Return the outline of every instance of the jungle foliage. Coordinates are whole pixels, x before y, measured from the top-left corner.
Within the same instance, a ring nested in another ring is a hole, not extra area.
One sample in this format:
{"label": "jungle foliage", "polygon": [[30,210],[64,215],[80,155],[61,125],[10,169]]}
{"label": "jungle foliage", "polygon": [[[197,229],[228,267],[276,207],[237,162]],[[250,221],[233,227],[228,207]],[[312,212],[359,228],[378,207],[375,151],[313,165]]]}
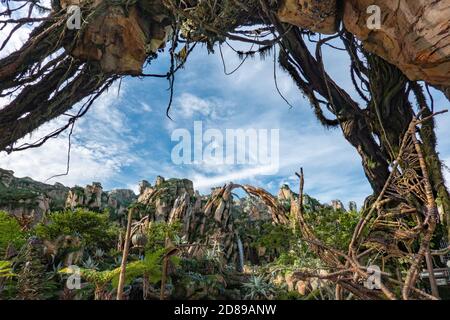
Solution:
{"label": "jungle foliage", "polygon": [[[306,297],[289,291],[285,285],[274,280],[281,270],[283,275],[299,268],[319,268],[321,265],[303,242],[299,233],[287,226],[275,225],[269,222],[254,221],[243,225],[239,232],[251,239],[248,250],[266,249],[265,259],[255,263],[247,261],[248,266],[244,273],[236,272],[235,267],[226,264],[220,246],[205,247],[200,255],[191,256],[179,222],[169,223],[161,221],[151,223],[146,234],[147,241],[144,248],[132,248],[126,266],[125,289],[130,298],[144,299],[158,299],[163,273],[164,256],[168,253],[167,242],[179,249],[178,254],[170,256],[166,280],[168,297],[184,299],[270,299],[276,298],[289,299],[293,298],[302,299]],[[121,255],[117,247],[117,241],[123,228],[118,221],[105,214],[78,208],[73,211],[54,212],[46,216],[44,221],[36,225],[27,233],[22,231],[16,219],[6,213],[0,213],[0,234],[2,255],[8,245],[13,245],[18,251],[0,264],[0,296],[4,299],[112,299],[117,289],[120,270]],[[336,216],[344,226],[353,224],[356,213],[342,213],[329,208],[316,212],[311,211],[308,219],[314,224],[317,231],[334,241],[338,241],[343,246],[347,245],[344,235],[346,229],[336,229]],[[75,274],[81,276],[81,289],[68,291],[66,284],[70,276]],[[77,267],[67,265],[68,257]]]}

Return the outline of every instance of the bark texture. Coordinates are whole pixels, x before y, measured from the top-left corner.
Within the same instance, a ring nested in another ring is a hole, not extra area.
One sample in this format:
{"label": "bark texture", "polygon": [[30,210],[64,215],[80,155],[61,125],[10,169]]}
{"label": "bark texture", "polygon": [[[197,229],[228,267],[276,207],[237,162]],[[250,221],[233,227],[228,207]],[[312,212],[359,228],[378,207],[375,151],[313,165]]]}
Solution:
{"label": "bark texture", "polygon": [[[418,0],[345,0],[344,5],[343,21],[347,30],[356,36],[359,40],[363,41],[365,49],[378,55],[397,67],[411,80],[424,80],[433,85],[446,87],[450,86],[450,37],[449,33],[450,27],[450,1]],[[368,29],[367,22],[369,15],[366,9],[371,5],[378,5],[381,10],[381,29]]]}
{"label": "bark texture", "polygon": [[278,16],[281,21],[316,32],[327,34],[334,34],[337,30],[339,20],[337,10],[337,0],[285,0],[280,7],[278,11]]}

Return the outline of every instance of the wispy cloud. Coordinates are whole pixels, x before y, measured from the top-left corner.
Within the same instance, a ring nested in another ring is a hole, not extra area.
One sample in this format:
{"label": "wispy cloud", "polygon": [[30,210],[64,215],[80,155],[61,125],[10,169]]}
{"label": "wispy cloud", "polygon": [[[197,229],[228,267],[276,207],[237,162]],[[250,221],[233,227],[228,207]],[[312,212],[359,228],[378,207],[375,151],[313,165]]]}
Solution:
{"label": "wispy cloud", "polygon": [[[131,150],[133,143],[132,135],[126,125],[128,121],[126,115],[120,111],[121,98],[126,90],[122,90],[119,97],[116,92],[104,95],[95,102],[89,115],[78,122],[73,133],[69,175],[56,178],[60,182],[68,185],[85,184],[95,181],[99,181],[107,183],[121,172],[122,168],[131,165],[136,159]],[[40,148],[27,150],[10,154],[0,153],[0,167],[11,169],[21,176],[29,176],[38,180],[44,181],[54,175],[64,173],[66,169],[68,146],[68,133],[66,132],[56,138],[50,140]],[[18,144],[34,141],[61,126],[66,120],[64,116],[45,125],[28,137],[21,140]],[[113,86],[112,91],[118,88]]]}

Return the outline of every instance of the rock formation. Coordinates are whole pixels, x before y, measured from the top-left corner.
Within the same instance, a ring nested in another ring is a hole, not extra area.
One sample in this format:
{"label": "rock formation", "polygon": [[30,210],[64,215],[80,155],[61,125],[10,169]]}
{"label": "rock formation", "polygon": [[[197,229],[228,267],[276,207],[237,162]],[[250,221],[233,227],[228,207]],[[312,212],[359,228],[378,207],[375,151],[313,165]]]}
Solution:
{"label": "rock formation", "polygon": [[357,209],[357,205],[356,202],[352,201],[350,201],[348,207],[350,212],[351,211],[355,211],[356,213]]}
{"label": "rock formation", "polygon": [[101,184],[97,182],[93,182],[92,185],[88,185],[84,188],[77,186],[70,189],[65,204],[66,208],[74,209],[80,207],[96,211],[101,211],[108,210],[110,214],[117,216],[125,215],[129,205],[136,200],[136,196],[132,190],[122,189],[116,189],[109,192],[104,192]]}
{"label": "rock formation", "polygon": [[[192,181],[185,179],[170,179],[166,180],[162,177],[158,176],[155,182],[155,186],[153,187],[146,181],[141,183],[140,188],[141,193],[138,198],[138,203],[140,203],[149,206],[153,206],[155,210],[153,214],[155,221],[168,221],[172,210],[174,207],[175,201],[182,201],[181,198],[190,197],[194,196],[194,189]],[[152,195],[155,190],[161,190],[161,196],[156,197],[152,197]]]}
{"label": "rock formation", "polygon": [[343,204],[340,200],[332,200],[331,203],[331,207],[334,209],[332,210],[338,211],[336,210],[341,210],[345,211],[345,208]]}
{"label": "rock formation", "polygon": [[27,177],[23,178],[18,178],[14,177],[14,172],[6,170],[0,169],[0,210],[6,211],[18,218],[25,225],[32,225],[41,220],[44,214],[51,210],[56,211],[64,208],[64,203],[68,193],[69,189],[58,183],[50,185],[35,181]]}

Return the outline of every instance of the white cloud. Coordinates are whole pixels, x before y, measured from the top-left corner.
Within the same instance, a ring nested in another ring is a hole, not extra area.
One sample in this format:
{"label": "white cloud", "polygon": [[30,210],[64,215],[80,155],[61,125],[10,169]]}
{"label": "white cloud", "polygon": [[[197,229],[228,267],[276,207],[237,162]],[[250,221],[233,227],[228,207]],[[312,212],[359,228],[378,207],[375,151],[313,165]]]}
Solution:
{"label": "white cloud", "polygon": [[[119,110],[120,100],[125,91],[124,87],[118,97],[115,84],[109,92],[103,95],[95,102],[87,116],[76,123],[72,139],[70,170],[69,175],[50,180],[53,182],[58,181],[70,186],[77,184],[86,184],[94,181],[107,182],[120,174],[122,168],[130,165],[137,160],[130,150],[133,144],[133,140],[129,130],[126,125],[127,117]],[[13,153],[9,155],[4,152],[0,153],[0,166],[15,171],[17,176],[27,176],[40,181],[44,181],[54,175],[63,174],[66,170],[68,143],[68,131],[56,138],[50,140],[41,147]],[[33,135],[25,138],[18,142],[19,145],[24,142],[34,141],[64,124],[67,118],[63,116],[38,129]]]}
{"label": "white cloud", "polygon": [[188,92],[184,92],[175,98],[174,104],[171,109],[171,113],[173,113],[176,120],[185,119],[191,119],[196,116],[201,116],[211,120],[216,120],[222,117],[227,114],[227,108],[232,107],[229,102],[215,97],[213,98],[202,98],[194,94]]}
{"label": "white cloud", "polygon": [[152,108],[150,105],[144,102],[141,102],[142,110],[141,108],[142,112],[146,112],[147,113],[152,112],[153,109]]}
{"label": "white cloud", "polygon": [[194,184],[195,188],[202,189],[218,186],[225,183],[232,182],[238,182],[261,175],[265,175],[271,172],[275,169],[269,165],[265,166],[260,166],[252,167],[240,170],[233,171],[222,175],[218,175],[210,177],[202,175],[194,174],[192,177]]}

